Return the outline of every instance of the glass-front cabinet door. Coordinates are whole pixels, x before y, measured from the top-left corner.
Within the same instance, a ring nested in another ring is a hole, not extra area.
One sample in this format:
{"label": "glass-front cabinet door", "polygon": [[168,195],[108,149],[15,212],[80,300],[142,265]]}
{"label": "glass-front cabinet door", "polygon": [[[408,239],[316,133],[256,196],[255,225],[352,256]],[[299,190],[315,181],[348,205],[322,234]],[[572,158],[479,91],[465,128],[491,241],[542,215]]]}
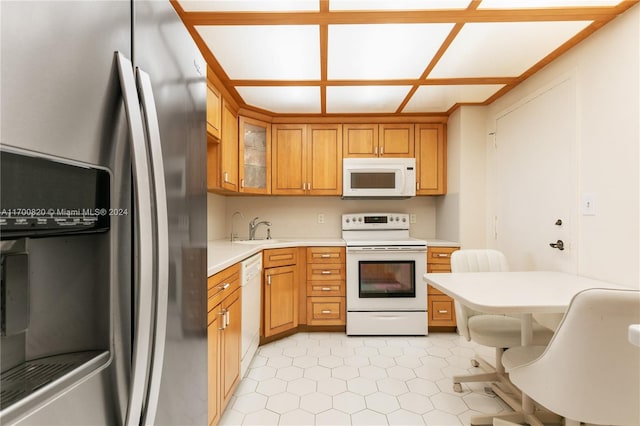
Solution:
{"label": "glass-front cabinet door", "polygon": [[240,141],[239,145],[240,175],[240,192],[262,194],[269,194],[271,191],[271,165],[270,161],[271,137],[271,127],[270,123],[246,117],[241,116],[239,120],[239,129]]}

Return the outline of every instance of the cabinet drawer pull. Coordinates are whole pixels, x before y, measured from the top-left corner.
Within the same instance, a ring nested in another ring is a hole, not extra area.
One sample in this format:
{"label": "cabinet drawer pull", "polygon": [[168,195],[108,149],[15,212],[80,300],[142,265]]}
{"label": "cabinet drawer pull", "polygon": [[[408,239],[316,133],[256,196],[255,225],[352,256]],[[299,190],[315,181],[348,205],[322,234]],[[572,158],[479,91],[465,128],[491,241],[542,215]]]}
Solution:
{"label": "cabinet drawer pull", "polygon": [[224,283],[224,284],[217,287],[217,288],[221,290],[225,290],[230,287],[231,284],[229,283]]}
{"label": "cabinet drawer pull", "polygon": [[448,313],[448,310],[438,310],[438,313],[443,314]]}
{"label": "cabinet drawer pull", "polygon": [[245,186],[245,179],[241,179],[241,188],[244,188]]}
{"label": "cabinet drawer pull", "polygon": [[269,275],[267,275],[267,285],[271,285],[271,276]]}
{"label": "cabinet drawer pull", "polygon": [[439,253],[435,256],[442,258],[445,258],[451,256],[447,253]]}
{"label": "cabinet drawer pull", "polygon": [[321,254],[320,257],[323,258],[330,258],[331,256],[331,254],[325,253],[326,254]]}
{"label": "cabinet drawer pull", "polygon": [[332,272],[328,270],[324,270],[320,273],[323,275],[328,275],[332,274]]}
{"label": "cabinet drawer pull", "polygon": [[330,314],[333,312],[330,310],[322,310],[321,313],[324,314]]}
{"label": "cabinet drawer pull", "polygon": [[329,287],[322,287],[321,290],[324,291],[330,291],[333,290]]}

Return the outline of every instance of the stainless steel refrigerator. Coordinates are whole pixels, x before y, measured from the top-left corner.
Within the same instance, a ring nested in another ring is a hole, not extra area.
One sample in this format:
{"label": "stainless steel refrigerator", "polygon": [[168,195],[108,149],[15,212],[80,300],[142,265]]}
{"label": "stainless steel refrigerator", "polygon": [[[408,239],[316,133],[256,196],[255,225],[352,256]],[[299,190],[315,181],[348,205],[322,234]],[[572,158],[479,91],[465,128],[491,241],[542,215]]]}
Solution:
{"label": "stainless steel refrigerator", "polygon": [[207,423],[206,254],[206,64],[169,1],[0,1],[1,73],[0,182],[1,372],[0,424],[33,425],[186,425]]}

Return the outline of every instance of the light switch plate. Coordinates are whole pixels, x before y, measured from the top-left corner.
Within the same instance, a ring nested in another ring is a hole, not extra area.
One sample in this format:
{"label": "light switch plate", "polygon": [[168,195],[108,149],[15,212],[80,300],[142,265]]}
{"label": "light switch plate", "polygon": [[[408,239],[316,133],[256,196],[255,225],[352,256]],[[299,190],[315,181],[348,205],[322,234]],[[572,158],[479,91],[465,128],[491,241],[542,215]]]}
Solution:
{"label": "light switch plate", "polygon": [[596,197],[594,193],[583,193],[582,208],[582,215],[587,216],[596,216]]}

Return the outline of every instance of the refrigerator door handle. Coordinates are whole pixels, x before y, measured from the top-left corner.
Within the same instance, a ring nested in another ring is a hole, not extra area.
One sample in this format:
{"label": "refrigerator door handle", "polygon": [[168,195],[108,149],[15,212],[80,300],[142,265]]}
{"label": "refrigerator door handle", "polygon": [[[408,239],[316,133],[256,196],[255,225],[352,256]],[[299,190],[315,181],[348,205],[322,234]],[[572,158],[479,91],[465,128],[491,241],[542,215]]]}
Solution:
{"label": "refrigerator door handle", "polygon": [[147,220],[152,216],[151,185],[144,130],[133,70],[132,62],[119,52],[115,53],[120,79],[121,89],[128,122],[131,140],[130,146],[132,161],[134,191],[135,227],[138,246],[134,255],[136,284],[134,334],[130,390],[125,425],[130,426],[139,426],[141,417],[142,409],[144,404],[147,373],[149,365],[149,348],[152,314],[153,294],[152,290],[153,270],[153,231],[151,221]]}
{"label": "refrigerator door handle", "polygon": [[153,188],[155,199],[156,271],[156,295],[157,299],[153,334],[150,375],[146,401],[142,424],[147,425],[154,425],[159,396],[164,357],[166,334],[168,298],[168,266],[169,262],[168,215],[166,190],[159,124],[151,82],[149,74],[136,67],[136,73],[142,107],[144,115],[152,172]]}

